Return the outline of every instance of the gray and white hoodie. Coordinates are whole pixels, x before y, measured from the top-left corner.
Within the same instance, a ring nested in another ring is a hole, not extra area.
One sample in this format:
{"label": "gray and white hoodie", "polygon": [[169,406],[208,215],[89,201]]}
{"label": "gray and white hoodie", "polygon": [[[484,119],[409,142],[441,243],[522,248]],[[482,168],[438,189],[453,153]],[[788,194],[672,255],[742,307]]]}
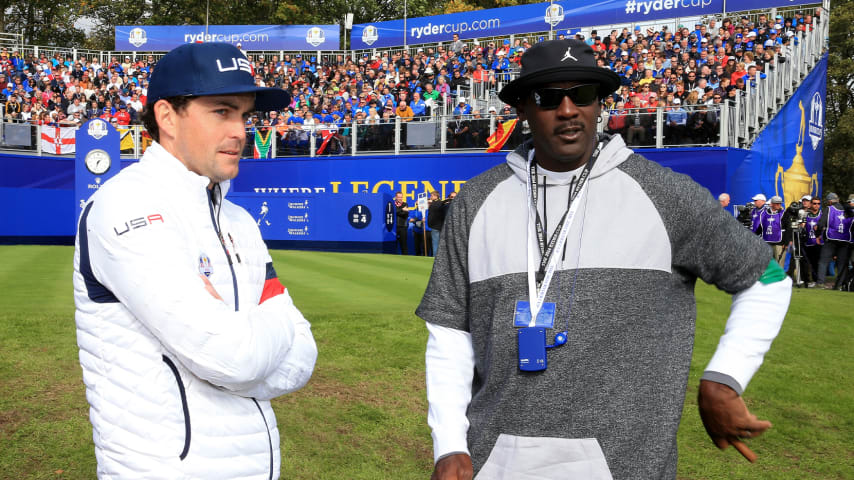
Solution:
{"label": "gray and white hoodie", "polygon": [[[779,329],[787,307],[790,284],[778,281],[771,289],[756,283],[771,261],[770,248],[726,213],[707,190],[689,178],[633,153],[618,136],[605,138],[569,232],[567,244],[545,300],[556,304],[555,328],[546,331],[549,344],[558,331],[568,330],[568,343],[548,351],[548,369],[538,373],[520,372],[517,366],[517,330],[513,325],[516,301],[528,300],[527,253],[528,231],[527,194],[529,142],[507,156],[507,161],[467,182],[450,208],[430,281],[416,314],[426,320],[430,335],[427,352],[427,389],[436,460],[453,452],[470,453],[478,478],[675,478],[677,458],[676,435],[683,406],[694,340],[695,308],[694,288],[697,277],[731,294],[744,294],[742,315],[732,314],[706,377],[743,391]],[[548,173],[538,170],[540,192],[538,210],[543,216],[543,198],[547,196],[548,238],[566,210],[572,174]],[[781,305],[754,317],[757,296]],[[537,265],[541,255],[533,242]]]}

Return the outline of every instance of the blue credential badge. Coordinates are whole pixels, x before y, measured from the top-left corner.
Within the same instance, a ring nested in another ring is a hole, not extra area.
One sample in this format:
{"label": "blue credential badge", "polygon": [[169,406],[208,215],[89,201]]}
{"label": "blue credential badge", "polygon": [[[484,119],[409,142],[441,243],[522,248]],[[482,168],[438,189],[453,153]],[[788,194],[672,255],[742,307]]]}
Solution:
{"label": "blue credential badge", "polygon": [[[533,326],[536,327],[553,328],[555,315],[555,302],[544,302],[537,316],[536,321]],[[514,317],[514,327],[529,327],[531,320],[531,309],[528,301],[517,301]]]}
{"label": "blue credential badge", "polygon": [[524,371],[533,372],[545,370],[547,367],[545,328],[535,327],[517,329],[518,347],[518,365],[520,370]]}

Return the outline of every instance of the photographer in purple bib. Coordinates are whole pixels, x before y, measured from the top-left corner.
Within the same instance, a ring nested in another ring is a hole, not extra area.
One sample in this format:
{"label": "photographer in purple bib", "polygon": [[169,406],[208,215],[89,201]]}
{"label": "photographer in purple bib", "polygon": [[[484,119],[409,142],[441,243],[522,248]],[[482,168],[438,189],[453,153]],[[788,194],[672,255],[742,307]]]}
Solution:
{"label": "photographer in purple bib", "polygon": [[[783,209],[783,199],[779,196],[772,196],[767,207],[761,210],[758,219],[755,230],[762,238],[767,243],[772,247],[774,258],[782,268],[785,264],[786,254],[786,247],[792,242],[792,216],[788,209]],[[797,216],[793,218],[797,221]]]}
{"label": "photographer in purple bib", "polygon": [[698,401],[701,418],[714,445],[722,449],[733,445],[752,462],[756,457],[745,444],[772,426],[749,412],[741,397],[780,328],[791,297],[791,281],[773,257],[770,247],[723,209],[712,194],[685,175],[677,174],[631,151],[620,137],[596,133],[602,99],[621,85],[617,74],[597,66],[590,45],[569,39],[542,42],[524,51],[520,75],[498,93],[530,127],[532,138],[507,155],[505,162],[467,182],[449,208],[429,284],[416,314],[425,320],[429,333],[426,355],[428,422],[432,430],[435,466],[432,479],[510,478],[593,479],[676,478],[677,454],[676,436],[683,409],[694,340],[695,308],[694,287],[698,278],[734,296],[733,305],[718,347],[700,380]]}
{"label": "photographer in purple bib", "polygon": [[[838,194],[832,192],[827,194],[825,198],[827,206],[822,209],[821,216],[817,228],[817,236],[822,244],[818,265],[818,270],[816,282],[819,287],[836,290],[841,287],[842,281],[847,276],[849,253],[852,243],[852,223],[854,223],[854,203],[850,199],[848,208],[839,202]],[[825,283],[829,263],[835,258],[836,279],[833,283]]]}

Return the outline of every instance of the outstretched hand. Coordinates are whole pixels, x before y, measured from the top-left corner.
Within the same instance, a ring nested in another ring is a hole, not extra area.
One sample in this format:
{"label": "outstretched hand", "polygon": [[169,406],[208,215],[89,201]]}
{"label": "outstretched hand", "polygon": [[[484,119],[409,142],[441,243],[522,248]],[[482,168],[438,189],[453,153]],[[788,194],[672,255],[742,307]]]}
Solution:
{"label": "outstretched hand", "polygon": [[456,454],[443,458],[436,463],[431,480],[471,480],[473,477],[473,468],[470,456],[466,454]]}
{"label": "outstretched hand", "polygon": [[742,441],[742,439],[753,438],[760,435],[772,426],[771,422],[760,420],[754,415],[749,412],[742,398],[731,388],[723,384],[701,379],[698,397],[699,412],[706,431],[717,447],[723,450],[732,444],[749,462],[754,462],[757,457]]}

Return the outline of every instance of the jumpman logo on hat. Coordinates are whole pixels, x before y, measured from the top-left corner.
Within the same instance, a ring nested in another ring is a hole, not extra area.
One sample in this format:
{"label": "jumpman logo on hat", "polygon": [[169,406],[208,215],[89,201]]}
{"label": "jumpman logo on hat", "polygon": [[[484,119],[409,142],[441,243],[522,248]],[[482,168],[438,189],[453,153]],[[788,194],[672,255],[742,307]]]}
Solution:
{"label": "jumpman logo on hat", "polygon": [[571,47],[568,47],[561,61],[564,61],[570,58],[575,61],[577,62],[579,60],[571,54]]}

